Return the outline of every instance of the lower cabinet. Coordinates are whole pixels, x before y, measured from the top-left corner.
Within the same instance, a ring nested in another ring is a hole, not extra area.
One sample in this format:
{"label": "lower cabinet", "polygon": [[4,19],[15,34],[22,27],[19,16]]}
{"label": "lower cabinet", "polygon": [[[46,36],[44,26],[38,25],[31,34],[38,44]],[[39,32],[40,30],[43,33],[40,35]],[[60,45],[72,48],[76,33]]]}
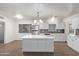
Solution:
{"label": "lower cabinet", "polygon": [[23,38],[22,45],[22,51],[25,52],[54,52],[54,41],[53,40],[55,39],[51,38],[47,39],[49,38],[25,38],[24,40]]}
{"label": "lower cabinet", "polygon": [[77,52],[79,52],[79,41],[78,37],[73,36],[75,37],[71,36],[69,36],[67,40],[67,42],[68,46]]}
{"label": "lower cabinet", "polygon": [[79,52],[79,40],[75,40],[72,45],[74,45],[72,47],[75,51]]}
{"label": "lower cabinet", "polygon": [[56,33],[53,34],[51,35],[55,37],[54,41],[66,41],[65,36],[65,34],[59,33],[54,34]]}

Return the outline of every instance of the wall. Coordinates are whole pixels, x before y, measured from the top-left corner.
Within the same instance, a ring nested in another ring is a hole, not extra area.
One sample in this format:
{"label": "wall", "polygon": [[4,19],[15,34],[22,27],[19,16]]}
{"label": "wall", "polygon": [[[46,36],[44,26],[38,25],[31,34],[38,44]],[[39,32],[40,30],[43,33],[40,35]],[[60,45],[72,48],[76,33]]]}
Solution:
{"label": "wall", "polygon": [[0,21],[6,22],[5,23],[5,28],[4,39],[4,43],[8,43],[12,41],[16,40],[15,32],[16,34],[15,30],[16,32],[15,27],[15,21],[10,19],[4,18],[6,19],[0,19]]}
{"label": "wall", "polygon": [[15,34],[16,36],[15,32],[16,34],[15,30],[16,32],[15,28],[16,24],[15,26],[15,21],[10,19],[6,19],[5,30],[5,43],[6,43],[16,40],[16,37]]}
{"label": "wall", "polygon": [[65,32],[67,39],[67,45],[73,49],[74,50],[78,52],[79,52],[79,35],[75,35],[75,31],[73,35],[72,33],[70,36],[69,31],[69,24],[72,24],[72,28],[74,29],[78,29],[79,27],[79,14],[75,14],[77,15],[74,15],[65,19],[64,18],[65,26]]}

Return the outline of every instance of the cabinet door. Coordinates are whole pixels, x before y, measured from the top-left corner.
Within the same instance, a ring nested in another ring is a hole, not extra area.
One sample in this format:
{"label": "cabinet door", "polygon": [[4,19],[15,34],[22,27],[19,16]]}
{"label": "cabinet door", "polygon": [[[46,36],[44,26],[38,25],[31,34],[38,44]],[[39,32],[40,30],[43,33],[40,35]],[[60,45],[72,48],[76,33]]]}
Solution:
{"label": "cabinet door", "polygon": [[60,23],[56,24],[56,29],[64,29],[65,25],[64,23]]}
{"label": "cabinet door", "polygon": [[54,43],[53,39],[47,39],[41,38],[43,39],[35,38],[37,39],[33,38],[35,39],[31,38],[33,39],[23,39],[22,44],[23,42],[22,47],[22,51],[27,52],[54,52]]}
{"label": "cabinet door", "polygon": [[32,25],[31,28],[31,30],[39,30],[39,25]]}
{"label": "cabinet door", "polygon": [[31,30],[31,24],[19,24],[19,33],[29,33]]}
{"label": "cabinet door", "polygon": [[74,50],[79,52],[79,40],[77,40],[76,37],[72,43],[74,43],[72,45],[72,49],[74,49]]}
{"label": "cabinet door", "polygon": [[47,23],[43,23],[41,24],[40,25],[40,29],[48,29],[48,27],[49,27]]}
{"label": "cabinet door", "polygon": [[56,24],[49,24],[49,29],[56,29]]}

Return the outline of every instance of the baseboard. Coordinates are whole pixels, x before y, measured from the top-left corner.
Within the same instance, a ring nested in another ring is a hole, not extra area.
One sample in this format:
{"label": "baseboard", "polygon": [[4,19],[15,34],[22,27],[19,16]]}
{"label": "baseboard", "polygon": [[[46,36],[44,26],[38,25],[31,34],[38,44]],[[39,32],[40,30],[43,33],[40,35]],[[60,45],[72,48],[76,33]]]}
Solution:
{"label": "baseboard", "polygon": [[12,43],[16,41],[23,41],[21,40],[14,40],[12,41],[4,44],[2,45],[6,45]]}
{"label": "baseboard", "polygon": [[50,52],[23,52],[23,55],[26,56],[54,56],[54,53]]}
{"label": "baseboard", "polygon": [[56,43],[67,43],[67,41],[53,41]]}

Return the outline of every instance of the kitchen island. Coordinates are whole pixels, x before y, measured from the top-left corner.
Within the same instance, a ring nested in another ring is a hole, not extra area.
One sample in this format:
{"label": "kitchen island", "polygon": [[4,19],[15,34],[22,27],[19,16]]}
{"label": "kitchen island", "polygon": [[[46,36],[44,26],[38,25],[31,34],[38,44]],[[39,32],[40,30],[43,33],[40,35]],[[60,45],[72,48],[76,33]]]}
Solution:
{"label": "kitchen island", "polygon": [[26,35],[20,38],[23,39],[22,42],[22,51],[25,52],[54,52],[54,37],[45,35]]}

